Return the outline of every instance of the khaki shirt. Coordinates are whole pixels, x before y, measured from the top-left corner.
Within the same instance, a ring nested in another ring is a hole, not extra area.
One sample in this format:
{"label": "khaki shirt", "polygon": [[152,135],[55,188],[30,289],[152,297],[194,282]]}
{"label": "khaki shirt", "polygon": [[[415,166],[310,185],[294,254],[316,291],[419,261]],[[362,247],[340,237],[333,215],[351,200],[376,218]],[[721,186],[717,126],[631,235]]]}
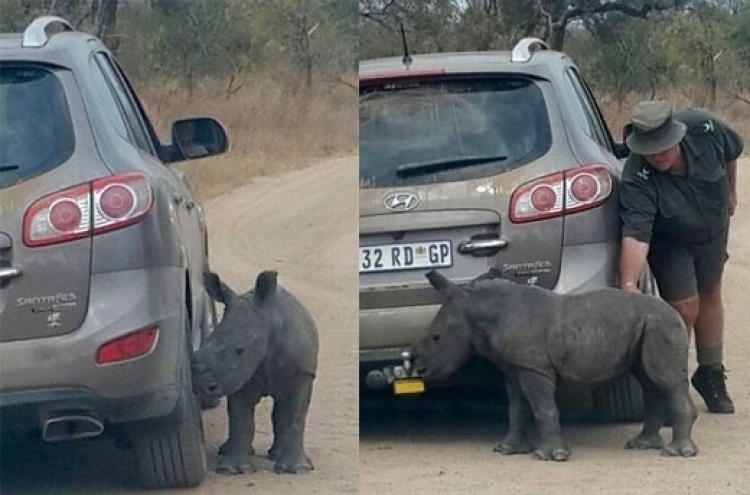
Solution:
{"label": "khaki shirt", "polygon": [[706,111],[695,109],[686,109],[674,114],[675,119],[687,124],[687,133],[679,145],[687,163],[687,175],[679,176],[653,169],[642,156],[632,153],[625,164],[620,191],[622,236],[634,238],[642,242],[649,243],[654,239],[693,243],[706,242],[727,227],[729,220],[728,207],[729,185],[724,166],[739,157],[743,149],[743,140],[735,131]]}

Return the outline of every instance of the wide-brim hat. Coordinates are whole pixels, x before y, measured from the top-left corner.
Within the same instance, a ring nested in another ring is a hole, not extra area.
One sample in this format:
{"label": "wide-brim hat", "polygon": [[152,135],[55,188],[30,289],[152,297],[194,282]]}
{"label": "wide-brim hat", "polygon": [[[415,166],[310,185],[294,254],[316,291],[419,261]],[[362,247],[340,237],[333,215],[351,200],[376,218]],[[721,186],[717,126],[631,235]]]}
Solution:
{"label": "wide-brim hat", "polygon": [[626,138],[626,144],[631,152],[641,155],[650,155],[660,153],[678,145],[686,135],[686,124],[674,119],[671,105],[664,101],[644,101],[635,106],[631,114],[630,133]]}

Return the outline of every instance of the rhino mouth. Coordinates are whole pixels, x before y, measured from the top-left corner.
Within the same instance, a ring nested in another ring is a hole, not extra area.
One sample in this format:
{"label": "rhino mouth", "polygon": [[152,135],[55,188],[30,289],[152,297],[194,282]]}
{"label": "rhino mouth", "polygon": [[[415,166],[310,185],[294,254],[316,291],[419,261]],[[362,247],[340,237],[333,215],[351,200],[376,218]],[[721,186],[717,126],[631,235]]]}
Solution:
{"label": "rhino mouth", "polygon": [[214,379],[212,375],[205,371],[193,377],[193,387],[198,395],[208,398],[215,398],[222,397],[224,394],[223,389],[216,379]]}
{"label": "rhino mouth", "polygon": [[212,384],[202,388],[201,395],[211,398],[219,397],[223,396],[221,387],[217,384]]}
{"label": "rhino mouth", "polygon": [[416,375],[424,379],[428,380],[434,378],[435,374],[433,370],[429,369],[425,362],[421,358],[416,358],[414,362],[414,370]]}

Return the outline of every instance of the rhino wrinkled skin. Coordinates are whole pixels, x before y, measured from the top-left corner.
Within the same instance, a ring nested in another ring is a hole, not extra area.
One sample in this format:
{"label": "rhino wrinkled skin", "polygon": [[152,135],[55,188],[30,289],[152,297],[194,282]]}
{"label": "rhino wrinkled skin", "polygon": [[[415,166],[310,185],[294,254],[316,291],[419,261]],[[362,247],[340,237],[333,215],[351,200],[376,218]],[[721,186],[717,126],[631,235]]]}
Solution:
{"label": "rhino wrinkled skin", "polygon": [[[427,380],[443,379],[456,371],[475,353],[487,358],[504,373],[509,400],[509,427],[507,436],[494,446],[494,450],[504,454],[531,453],[534,459],[564,461],[570,456],[570,450],[561,436],[559,413],[555,401],[555,384],[558,377],[570,382],[601,383],[631,370],[643,388],[645,409],[644,423],[640,434],[626,443],[625,447],[632,449],[661,449],[663,455],[693,457],[698,450],[690,435],[698,413],[689,395],[688,374],[688,335],[680,316],[667,303],[653,296],[629,293],[616,289],[602,289],[575,295],[561,295],[546,289],[495,279],[496,273],[489,273],[480,277],[467,287],[460,287],[433,270],[427,276],[432,286],[440,292],[444,301],[426,336],[414,345],[415,368]],[[673,441],[665,447],[658,430],[671,420]],[[532,445],[527,432],[534,418],[541,436],[538,445]]]}
{"label": "rhino wrinkled skin", "polygon": [[205,397],[228,397],[229,438],[220,448],[217,472],[224,474],[240,474],[250,469],[249,457],[254,453],[252,443],[255,431],[254,415],[255,407],[263,396],[273,397],[273,444],[267,456],[274,462],[276,473],[303,473],[314,469],[303,447],[305,424],[317,367],[318,345],[318,334],[312,317],[296,298],[277,284],[277,272],[265,271],[256,278],[255,289],[239,296],[222,282],[216,274],[206,274],[206,287],[212,298],[225,305],[224,315],[217,327],[193,358],[193,382],[197,393]]}

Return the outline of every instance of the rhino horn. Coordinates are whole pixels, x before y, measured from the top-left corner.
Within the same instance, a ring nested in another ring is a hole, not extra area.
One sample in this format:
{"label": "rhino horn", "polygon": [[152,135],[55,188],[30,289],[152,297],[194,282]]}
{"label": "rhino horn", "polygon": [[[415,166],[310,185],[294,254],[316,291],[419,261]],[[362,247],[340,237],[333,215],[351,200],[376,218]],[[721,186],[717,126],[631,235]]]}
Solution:
{"label": "rhino horn", "polygon": [[255,297],[258,301],[263,302],[269,297],[276,292],[277,286],[277,271],[263,271],[258,276],[256,280],[255,291]]}
{"label": "rhino horn", "polygon": [[452,282],[446,277],[440,274],[436,270],[431,270],[425,275],[428,279],[431,285],[446,298],[448,298],[461,293],[461,288]]}

